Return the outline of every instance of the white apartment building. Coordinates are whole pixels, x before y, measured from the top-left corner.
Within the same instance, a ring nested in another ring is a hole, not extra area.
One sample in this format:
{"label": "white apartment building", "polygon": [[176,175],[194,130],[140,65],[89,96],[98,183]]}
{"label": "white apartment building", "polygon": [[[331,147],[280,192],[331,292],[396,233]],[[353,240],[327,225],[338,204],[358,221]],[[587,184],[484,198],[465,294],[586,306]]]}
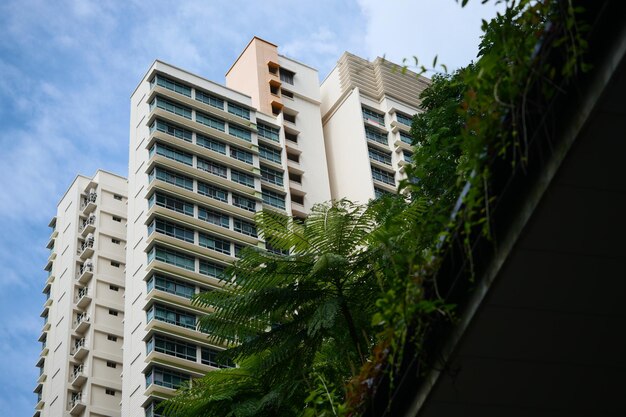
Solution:
{"label": "white apartment building", "polygon": [[[371,63],[346,53],[320,87],[317,70],[279,54],[277,46],[254,36],[227,73],[224,86],[158,60],[153,63],[131,96],[128,190],[123,179],[101,171],[92,180],[79,176],[59,205],[52,245],[56,248],[70,245],[63,265],[52,259],[47,267],[52,273],[44,291],[51,295],[44,311],[56,325],[65,316],[76,322],[59,340],[48,322],[42,335],[47,347],[55,346],[54,352],[45,349],[39,364],[43,372],[36,391],[42,393],[35,416],[89,415],[93,416],[156,417],[155,404],[172,395],[181,383],[228,364],[218,362],[216,356],[223,347],[211,344],[207,336],[196,329],[197,317],[206,313],[190,303],[192,295],[221,288],[222,273],[245,245],[268,249],[258,236],[253,215],[262,209],[272,209],[303,220],[314,204],[344,197],[363,202],[385,192],[394,192],[405,162],[410,155],[407,137],[411,116],[419,110],[417,97],[426,84],[425,79],[391,70],[391,64],[379,59]],[[61,274],[77,279],[65,279],[64,290],[55,290]],[[66,383],[47,387],[52,378]],[[120,386],[120,362],[124,365]],[[58,228],[64,229],[60,243]]]}
{"label": "white apartment building", "polygon": [[429,80],[410,71],[406,71],[380,57],[371,62],[346,52],[342,56],[335,67],[321,84],[321,112],[332,199],[344,198],[363,203],[386,193],[395,193],[400,180],[405,177],[402,166],[411,161],[411,137],[409,133],[412,117],[419,112],[421,92],[428,86]]}
{"label": "white apartment building", "polygon": [[78,175],[58,204],[56,216],[49,222],[52,232],[47,246],[51,251],[45,269],[49,273],[43,291],[47,298],[41,315],[45,320],[39,340],[43,343],[37,366],[41,371],[34,391],[39,396],[34,417],[120,417],[123,327],[124,277],[126,234],[126,179],[104,171],[98,171],[93,178]]}

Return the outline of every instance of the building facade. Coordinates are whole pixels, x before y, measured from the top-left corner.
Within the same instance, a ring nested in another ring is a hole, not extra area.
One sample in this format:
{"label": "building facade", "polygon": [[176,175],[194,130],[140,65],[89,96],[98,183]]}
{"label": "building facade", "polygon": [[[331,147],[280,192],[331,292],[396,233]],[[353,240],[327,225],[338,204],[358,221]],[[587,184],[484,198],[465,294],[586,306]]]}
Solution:
{"label": "building facade", "polygon": [[78,176],[58,204],[56,216],[49,222],[52,232],[47,246],[51,251],[45,269],[49,273],[43,291],[47,298],[42,313],[44,324],[40,337],[42,349],[37,365],[41,372],[34,392],[39,396],[34,417],[80,416],[85,417],[120,417],[123,330],[125,245],[126,241],[126,179],[104,171],[98,171],[93,178]]}
{"label": "building facade", "polygon": [[[71,304],[66,297],[62,308],[76,325],[67,329],[68,348],[57,356],[66,360],[60,380],[67,381],[65,388],[47,388],[45,383],[54,371],[48,358],[41,359],[42,377],[36,391],[43,393],[36,416],[72,415],[154,417],[156,404],[172,395],[180,384],[226,365],[215,358],[224,347],[215,345],[196,326],[198,317],[207,312],[191,304],[193,294],[221,289],[223,272],[247,245],[270,250],[257,233],[254,214],[266,208],[303,220],[315,204],[344,197],[361,203],[386,192],[394,192],[405,162],[410,155],[407,135],[411,116],[418,111],[417,96],[426,82],[413,74],[394,73],[390,64],[380,59],[370,62],[346,53],[320,87],[317,70],[279,54],[277,46],[255,36],[227,72],[224,86],[160,61],[154,62],[131,95],[129,165],[128,182],[114,181],[122,200],[107,197],[113,176],[100,171],[93,180],[79,176],[60,204],[55,226],[77,231],[63,245],[73,244],[68,253],[78,252],[76,263],[70,256],[61,267],[49,262],[52,284],[63,269],[77,279],[63,285],[73,292]],[[114,260],[107,245],[101,253],[91,249],[112,239],[119,241]],[[107,294],[105,282],[116,271],[116,279],[117,295]],[[106,331],[90,318],[106,321],[116,331]],[[110,223],[106,213],[114,213],[121,223]],[[108,385],[100,374],[101,367],[112,379]],[[50,314],[60,302],[45,303]],[[52,335],[44,332],[42,337],[49,347]],[[50,413],[56,397],[65,395]]]}

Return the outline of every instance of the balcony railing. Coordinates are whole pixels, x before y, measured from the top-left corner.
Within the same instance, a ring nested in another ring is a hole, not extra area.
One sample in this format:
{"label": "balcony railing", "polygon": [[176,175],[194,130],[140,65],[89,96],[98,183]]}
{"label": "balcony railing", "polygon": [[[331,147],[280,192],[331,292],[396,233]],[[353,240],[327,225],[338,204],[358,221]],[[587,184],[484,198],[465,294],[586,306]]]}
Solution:
{"label": "balcony railing", "polygon": [[94,214],[90,214],[90,216],[86,219],[84,220],[79,229],[82,231],[89,226],[93,226],[95,223],[96,217]]}
{"label": "balcony railing", "polygon": [[72,374],[73,379],[74,379],[82,373],[83,373],[84,367],[83,363],[79,365],[75,366]]}

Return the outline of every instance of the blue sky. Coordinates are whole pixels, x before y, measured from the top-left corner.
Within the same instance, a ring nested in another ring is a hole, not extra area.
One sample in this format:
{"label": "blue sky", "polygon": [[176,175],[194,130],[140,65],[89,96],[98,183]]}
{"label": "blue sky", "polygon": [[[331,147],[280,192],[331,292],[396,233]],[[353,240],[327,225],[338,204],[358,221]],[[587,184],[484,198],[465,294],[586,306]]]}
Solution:
{"label": "blue sky", "polygon": [[50,234],[46,224],[55,213],[58,200],[78,172],[91,176],[99,167],[126,176],[128,153],[129,96],[154,59],[158,58],[223,84],[225,72],[254,34],[279,45],[279,52],[317,68],[322,80],[345,50],[370,59],[383,55],[398,62],[414,55],[430,63],[435,54],[452,69],[466,64],[476,55],[481,19],[495,15],[494,7],[475,0],[464,10],[453,0],[392,0],[242,1],[159,1],[3,0],[0,4],[0,265],[0,387],[0,416],[31,416],[36,399],[32,392],[38,375],[35,365],[41,347],[37,341],[43,322],[39,316],[45,299],[41,291],[47,274],[42,269],[49,253],[45,246]]}

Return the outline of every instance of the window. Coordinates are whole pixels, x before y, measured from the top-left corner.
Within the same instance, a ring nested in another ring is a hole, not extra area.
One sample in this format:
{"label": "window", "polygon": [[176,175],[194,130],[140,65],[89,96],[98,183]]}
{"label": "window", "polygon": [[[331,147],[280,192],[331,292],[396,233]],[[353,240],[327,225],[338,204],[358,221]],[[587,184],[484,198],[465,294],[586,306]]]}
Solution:
{"label": "window", "polygon": [[285,139],[295,143],[299,142],[298,141],[298,134],[290,132],[286,130],[285,131]]}
{"label": "window", "polygon": [[114,316],[118,316],[118,311],[117,311],[113,309],[109,309],[109,314]]}
{"label": "window", "polygon": [[148,200],[149,208],[155,203],[159,206],[184,214],[190,216],[194,216],[194,205],[181,199],[167,195],[160,192],[155,192]]}
{"label": "window", "polygon": [[250,113],[249,109],[233,103],[229,102],[228,103],[228,112],[235,115],[250,121]]}
{"label": "window", "polygon": [[289,255],[289,251],[287,250],[277,248],[270,246],[272,245],[266,242],[265,244],[266,248],[267,251],[271,253],[276,255],[287,256]]}
{"label": "window", "polygon": [[368,151],[370,159],[380,162],[387,165],[391,165],[391,157],[390,153],[384,152],[372,147],[368,147]]}
{"label": "window", "polygon": [[154,274],[147,280],[147,291],[149,292],[153,289],[155,289],[179,296],[189,299],[195,294],[195,286],[186,282],[158,274]]}
{"label": "window", "polygon": [[121,217],[116,216],[112,216],[112,220],[116,222],[121,222],[122,218],[121,220]]}
{"label": "window", "polygon": [[232,169],[231,170],[231,180],[235,182],[249,187],[254,188],[255,185],[254,176],[249,174]]}
{"label": "window", "polygon": [[395,176],[394,174],[378,168],[373,166],[371,167],[372,173],[372,177],[376,180],[380,181],[387,184],[395,186]]}
{"label": "window", "polygon": [[238,127],[231,124],[229,126],[229,132],[227,132],[231,135],[247,141],[250,142],[251,140],[251,133],[249,130]]}
{"label": "window", "polygon": [[302,183],[302,176],[303,175],[292,172],[289,172],[289,180],[300,184]]}
{"label": "window", "polygon": [[183,383],[192,380],[189,374],[154,366],[146,375],[146,387],[147,387],[153,384],[172,389],[178,389]]}
{"label": "window", "polygon": [[411,126],[412,124],[413,117],[411,116],[409,116],[399,112],[396,112],[396,117],[399,123],[400,123],[407,126]]}
{"label": "window", "polygon": [[233,206],[241,208],[248,211],[255,212],[256,210],[256,201],[252,199],[233,193],[232,196],[232,202]]}
{"label": "window", "polygon": [[294,83],[294,77],[295,73],[291,71],[287,70],[283,68],[280,68],[279,71],[280,76],[280,80],[286,83],[293,85]]}
{"label": "window", "polygon": [[253,237],[257,237],[257,232],[255,224],[251,222],[237,218],[234,218],[234,231]]}
{"label": "window", "polygon": [[284,120],[294,124],[296,123],[296,115],[283,112],[283,118]]}
{"label": "window", "polygon": [[156,75],[151,82],[151,88],[156,84],[157,85],[178,93],[182,94],[188,97],[191,97],[191,88],[183,84],[161,75]]}
{"label": "window", "polygon": [[196,362],[197,353],[197,349],[196,345],[188,342],[165,336],[156,333],[147,343],[146,341],[147,354],[153,351],[192,361]]}
{"label": "window", "polygon": [[198,181],[198,193],[216,200],[224,202],[227,202],[228,198],[228,193],[226,190],[216,186]]}
{"label": "window", "polygon": [[196,122],[220,131],[225,132],[225,123],[223,120],[207,115],[196,112]]}
{"label": "window", "polygon": [[220,279],[222,278],[225,270],[225,267],[210,261],[200,260],[199,271],[201,274]]}
{"label": "window", "polygon": [[212,366],[218,368],[222,368],[235,367],[231,360],[218,360],[218,356],[220,352],[219,350],[211,348],[202,347],[201,352],[201,362],[206,365]]}
{"label": "window", "polygon": [[194,314],[175,308],[158,304],[154,304],[147,312],[147,321],[148,323],[153,319],[178,326],[190,329],[196,329],[196,317]]}
{"label": "window", "polygon": [[160,143],[156,143],[150,148],[149,153],[150,159],[156,152],[156,154],[178,162],[191,166],[193,165],[193,155],[191,154],[166,145]]}
{"label": "window", "polygon": [[401,141],[407,144],[411,145],[413,140],[412,136],[404,132],[400,131],[399,133]]}
{"label": "window", "polygon": [[148,227],[148,235],[150,235],[155,231],[162,234],[181,240],[192,243],[194,243],[194,230],[192,229],[167,220],[157,218],[152,221]]}
{"label": "window", "polygon": [[403,159],[408,163],[412,163],[412,153],[407,151],[404,151],[403,154]]}
{"label": "window", "polygon": [[107,367],[114,368],[114,370],[117,366],[117,363],[112,361],[107,361]]}
{"label": "window", "polygon": [[150,182],[156,178],[157,179],[177,186],[188,190],[193,191],[193,179],[189,177],[158,167],[156,167],[148,174]]}
{"label": "window", "polygon": [[226,154],[226,145],[223,143],[213,138],[198,134],[196,134],[196,144],[203,147],[221,154]]}
{"label": "window", "polygon": [[365,126],[365,128],[366,138],[375,142],[382,143],[380,144],[388,145],[388,143],[387,134],[378,131],[368,126]]}
{"label": "window", "polygon": [[226,166],[213,161],[197,158],[197,168],[212,174],[223,178],[227,178],[227,168]]}
{"label": "window", "polygon": [[294,96],[292,92],[284,89],[281,89],[282,96],[293,99]]}
{"label": "window", "polygon": [[220,98],[213,95],[196,90],[196,100],[216,108],[223,110],[224,108],[224,101]]}
{"label": "window", "polygon": [[277,64],[273,63],[268,63],[268,71],[272,74],[277,75],[278,73],[278,68]]}
{"label": "window", "polygon": [[232,242],[217,237],[209,234],[199,232],[199,246],[207,248],[224,254],[231,255],[230,247]]}
{"label": "window", "polygon": [[384,125],[384,114],[381,114],[375,111],[365,107],[362,107],[362,111],[363,117],[365,120],[373,122],[377,124],[385,126]]}
{"label": "window", "polygon": [[115,194],[113,195],[115,196],[113,196],[115,200],[117,200],[122,201],[123,199],[123,197],[119,195]]}
{"label": "window", "polygon": [[284,196],[273,191],[265,189],[262,189],[262,198],[264,203],[274,207],[276,207],[285,210],[285,200]]}
{"label": "window", "polygon": [[105,392],[107,395],[115,396],[116,391],[108,388],[107,389],[106,387]]}
{"label": "window", "polygon": [[198,206],[198,218],[207,222],[213,224],[226,228],[229,228],[230,222],[229,216],[216,210]]}
{"label": "window", "polygon": [[253,164],[253,154],[247,151],[234,147],[231,146],[230,151],[230,156],[233,158],[249,164]]}
{"label": "window", "polygon": [[119,291],[119,287],[115,285],[109,285],[109,288],[110,290],[118,292]]}
{"label": "window", "polygon": [[261,144],[259,144],[259,157],[269,161],[274,162],[280,164],[281,162],[281,150],[277,149]]}
{"label": "window", "polygon": [[110,341],[116,342],[117,340],[117,336],[109,335],[107,335],[107,339]]}
{"label": "window", "polygon": [[182,139],[188,142],[192,142],[192,133],[191,131],[163,121],[157,118],[150,127],[151,134],[155,130],[157,130],[180,139]]}
{"label": "window", "polygon": [[386,195],[391,195],[393,194],[388,191],[377,187],[374,187],[375,194],[375,198],[377,199],[382,197]]}
{"label": "window", "polygon": [[158,96],[150,103],[150,112],[156,107],[191,120],[192,116],[192,112],[191,108],[178,104]]}
{"label": "window", "polygon": [[148,263],[155,259],[159,261],[167,263],[176,266],[189,270],[194,271],[195,269],[195,258],[191,256],[172,250],[157,246],[155,246],[148,254]]}
{"label": "window", "polygon": [[117,245],[121,244],[121,241],[118,239],[112,238],[111,240],[113,244],[117,244]]}
{"label": "window", "polygon": [[120,263],[119,262],[111,261],[110,264],[112,266],[118,268],[120,267]]}
{"label": "window", "polygon": [[294,162],[299,163],[299,154],[287,152],[287,156],[288,160],[290,160]]}
{"label": "window", "polygon": [[274,85],[271,85],[270,83],[270,90],[271,94],[276,95],[280,94],[279,93],[279,87]]}
{"label": "window", "polygon": [[247,245],[243,245],[236,243],[234,245],[235,258],[240,258],[241,254],[241,252],[244,248],[248,247]]}
{"label": "window", "polygon": [[291,194],[291,201],[298,204],[303,205],[304,205],[304,196],[301,195]]}
{"label": "window", "polygon": [[281,171],[270,168],[264,165],[260,165],[261,172],[261,176],[262,180],[269,182],[269,183],[281,186],[283,185],[283,172]]}
{"label": "window", "polygon": [[279,142],[279,133],[280,129],[258,122],[257,128],[258,136],[264,138],[277,142]]}

